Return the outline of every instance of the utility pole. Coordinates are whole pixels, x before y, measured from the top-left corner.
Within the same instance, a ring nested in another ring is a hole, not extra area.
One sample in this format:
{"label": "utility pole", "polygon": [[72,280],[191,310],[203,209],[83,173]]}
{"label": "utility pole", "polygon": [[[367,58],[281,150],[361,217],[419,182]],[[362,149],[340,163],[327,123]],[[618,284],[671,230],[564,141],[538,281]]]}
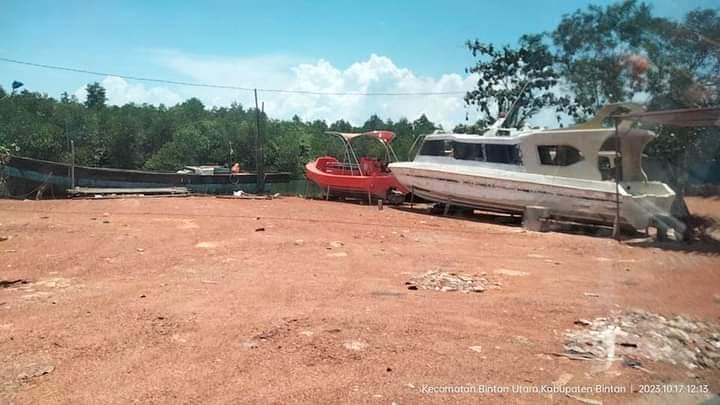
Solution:
{"label": "utility pole", "polygon": [[[256,193],[260,194],[264,192],[265,179],[264,170],[264,155],[263,140],[260,129],[261,115],[258,103],[257,93],[257,89],[254,89],[254,94],[256,109],[256,137],[255,141],[256,157]],[[263,111],[264,109],[264,102],[263,104]]]}
{"label": "utility pole", "polygon": [[71,189],[74,189],[76,184],[75,179],[75,153],[74,140],[70,140],[71,148],[72,165],[71,166]]}
{"label": "utility pole", "polygon": [[616,147],[614,160],[615,166],[615,217],[613,227],[613,237],[620,242],[621,239],[621,213],[620,204],[621,206],[620,197],[620,183],[622,175],[622,158],[621,143],[620,124],[619,119],[615,118],[615,125]]}

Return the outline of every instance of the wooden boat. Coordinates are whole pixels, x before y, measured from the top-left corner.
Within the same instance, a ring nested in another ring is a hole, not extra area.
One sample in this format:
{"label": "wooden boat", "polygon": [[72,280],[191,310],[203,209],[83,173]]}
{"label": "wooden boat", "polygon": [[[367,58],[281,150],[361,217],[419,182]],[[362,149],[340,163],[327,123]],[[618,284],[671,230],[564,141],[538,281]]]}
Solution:
{"label": "wooden boat", "polygon": [[[396,135],[389,131],[373,131],[362,133],[345,133],[328,131],[327,134],[337,136],[343,143],[345,156],[342,162],[331,156],[323,156],[306,164],[306,175],[308,179],[316,184],[329,196],[351,196],[370,199],[379,199],[393,203],[398,203],[402,202],[407,191],[392,175],[387,165],[391,162],[398,160],[390,144]],[[378,140],[384,147],[385,155],[383,159],[368,157],[358,157],[351,141],[361,137],[367,137]]]}
{"label": "wooden boat", "polygon": [[[197,168],[188,166],[181,173],[161,172],[81,166],[16,156],[10,156],[9,161],[0,167],[0,172],[6,179],[7,192],[12,196],[32,197],[41,189],[44,196],[62,196],[72,192],[73,187],[125,189],[131,188],[144,189],[179,187],[184,187],[194,193],[227,194],[240,190],[253,191],[257,179],[255,173],[231,173],[226,168],[221,174],[219,170],[208,170],[207,166]],[[288,182],[290,173],[281,172],[279,173],[265,173],[266,183],[281,182]]]}

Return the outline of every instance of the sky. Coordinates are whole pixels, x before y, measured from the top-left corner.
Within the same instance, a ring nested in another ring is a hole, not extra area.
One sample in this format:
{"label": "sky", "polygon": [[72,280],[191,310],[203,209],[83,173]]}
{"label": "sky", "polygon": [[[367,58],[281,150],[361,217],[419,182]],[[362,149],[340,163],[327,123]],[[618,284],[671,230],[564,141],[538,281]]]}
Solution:
{"label": "sky", "polygon": [[[115,1],[78,1],[0,0],[3,21],[0,25],[0,57],[123,75],[254,88],[288,89],[327,92],[460,92],[452,95],[413,97],[379,97],[277,94],[260,92],[259,96],[271,118],[288,118],[298,114],[303,120],[323,119],[330,123],[341,118],[359,125],[372,114],[397,120],[402,117],[412,120],[423,114],[448,128],[477,114],[465,105],[461,93],[474,87],[475,80],[464,71],[474,61],[464,44],[469,38],[499,44],[514,44],[522,34],[552,30],[563,16],[591,3],[585,0],[448,0],[444,1],[370,0],[203,1],[137,0]],[[84,100],[84,85],[98,80],[106,89],[110,103],[120,105],[130,102],[172,105],[195,96],[209,107],[228,105],[234,101],[248,107],[254,103],[251,92],[179,86],[49,70],[0,62],[0,84],[7,90],[14,79],[23,82],[28,90],[42,92],[57,98],[64,90]],[[718,7],[717,0],[649,0],[656,14],[677,19],[696,7]],[[550,117],[541,115],[535,124],[547,125]],[[606,5],[608,0],[592,0],[593,4]]]}

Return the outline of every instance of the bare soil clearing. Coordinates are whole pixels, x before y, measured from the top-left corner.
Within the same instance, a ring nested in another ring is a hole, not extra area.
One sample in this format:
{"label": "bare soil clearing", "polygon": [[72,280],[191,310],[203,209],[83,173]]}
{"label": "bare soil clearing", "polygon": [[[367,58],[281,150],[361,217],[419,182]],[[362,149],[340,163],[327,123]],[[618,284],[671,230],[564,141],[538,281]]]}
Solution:
{"label": "bare soil clearing", "polygon": [[[530,394],[428,393],[423,387],[458,386],[537,386],[555,383],[570,386],[650,384],[708,384],[712,393],[720,392],[720,370],[694,369],[645,360],[639,369],[617,362],[602,365],[546,354],[562,351],[566,330],[577,328],[574,321],[607,316],[614,311],[639,309],[671,317],[675,315],[710,322],[720,322],[720,251],[629,246],[609,239],[559,233],[524,232],[519,226],[433,216],[416,211],[377,208],[354,204],[287,198],[267,201],[193,198],[42,201],[0,201],[0,298],[0,403],[234,403],[238,402],[321,403],[515,402],[548,401],[578,403],[576,399],[558,393]],[[407,282],[430,271],[472,275],[485,273],[495,287],[478,292],[408,288]],[[629,392],[575,395],[608,403],[655,402],[653,395]],[[720,199],[689,199],[690,210],[720,217]],[[684,395],[674,400],[695,400],[704,397]]]}

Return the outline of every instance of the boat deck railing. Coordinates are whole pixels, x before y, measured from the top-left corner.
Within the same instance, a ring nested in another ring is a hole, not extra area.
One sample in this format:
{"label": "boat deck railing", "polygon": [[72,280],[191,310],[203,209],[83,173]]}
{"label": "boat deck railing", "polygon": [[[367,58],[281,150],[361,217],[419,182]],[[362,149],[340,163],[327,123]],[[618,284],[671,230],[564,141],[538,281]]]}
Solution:
{"label": "boat deck railing", "polygon": [[327,173],[340,172],[347,173],[345,172],[350,172],[351,175],[357,174],[361,174],[360,168],[361,167],[357,164],[342,162],[332,162],[334,163],[329,163],[325,166],[325,170]]}

